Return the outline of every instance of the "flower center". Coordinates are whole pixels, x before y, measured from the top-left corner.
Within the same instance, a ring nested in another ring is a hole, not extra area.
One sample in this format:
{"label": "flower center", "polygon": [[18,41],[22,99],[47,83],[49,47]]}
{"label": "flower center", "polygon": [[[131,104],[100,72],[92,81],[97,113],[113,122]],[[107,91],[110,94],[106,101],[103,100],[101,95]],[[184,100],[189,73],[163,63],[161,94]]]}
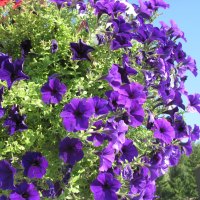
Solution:
{"label": "flower center", "polygon": [[35,160],[32,165],[33,166],[39,166],[40,164],[41,163],[37,160]]}
{"label": "flower center", "polygon": [[22,197],[26,199],[29,198],[29,194],[25,192],[25,193],[22,194]]}

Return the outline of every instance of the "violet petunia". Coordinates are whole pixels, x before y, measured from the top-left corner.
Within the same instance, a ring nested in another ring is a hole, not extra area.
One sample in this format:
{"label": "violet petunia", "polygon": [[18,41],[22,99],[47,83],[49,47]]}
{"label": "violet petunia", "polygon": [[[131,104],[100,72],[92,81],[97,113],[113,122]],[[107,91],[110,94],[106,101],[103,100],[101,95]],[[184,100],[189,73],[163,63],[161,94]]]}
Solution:
{"label": "violet petunia", "polygon": [[80,130],[85,130],[88,128],[89,124],[89,120],[92,115],[93,115],[94,111],[94,107],[92,103],[86,99],[83,99],[73,98],[70,103],[66,104],[61,113],[60,116],[63,120],[63,124],[66,130],[72,132],[76,132]]}
{"label": "violet petunia", "polygon": [[168,144],[172,142],[172,141],[175,137],[175,133],[174,129],[171,125],[167,120],[163,118],[164,119],[156,119],[154,123],[154,137],[161,140],[162,141]]}
{"label": "violet petunia", "polygon": [[0,69],[0,80],[8,82],[7,83],[8,89],[11,89],[12,85],[16,82],[22,80],[26,80],[30,78],[25,74],[24,74],[23,70],[23,66],[24,60],[22,59],[18,59],[13,62],[12,62],[8,59],[2,63],[2,65]]}
{"label": "violet petunia", "polygon": [[131,82],[133,83],[123,85],[118,88],[117,90],[120,95],[118,102],[118,104],[125,106],[126,108],[130,108],[131,104],[134,99],[134,101],[136,100],[141,104],[143,104],[146,100],[146,95],[144,91],[144,87],[140,84],[136,82]]}
{"label": "violet petunia", "polygon": [[132,101],[130,108],[128,108],[128,115],[130,120],[129,125],[133,127],[137,127],[141,125],[143,123],[145,114],[143,109],[141,105],[140,106],[139,102],[135,101]]}
{"label": "violet petunia", "polygon": [[0,200],[9,200],[7,196],[3,195],[1,197],[0,195]]}
{"label": "violet petunia", "polygon": [[116,192],[120,189],[121,185],[121,183],[116,179],[114,177],[111,173],[100,173],[95,180],[91,183],[90,188],[94,195],[94,199],[97,200],[117,200],[118,198]]}
{"label": "violet petunia", "polygon": [[5,120],[3,126],[6,127],[7,127],[9,134],[12,135],[16,132],[18,131],[20,132],[24,131],[28,129],[28,127],[25,123],[24,120],[26,119],[26,115],[21,115],[20,112],[19,107],[17,105],[13,105],[10,111],[9,112],[8,118],[6,119]]}
{"label": "violet petunia", "polygon": [[72,49],[73,55],[72,60],[86,60],[90,61],[90,59],[88,55],[91,52],[95,50],[94,48],[86,44],[80,39],[78,43],[70,43],[71,51]]}
{"label": "violet petunia", "polygon": [[113,163],[115,159],[115,154],[114,150],[111,146],[110,144],[109,146],[108,146],[105,148],[99,153],[98,154],[100,158],[100,165],[99,170],[102,171],[106,171],[110,168],[111,168]]}
{"label": "violet petunia", "polygon": [[82,142],[79,139],[75,138],[71,138],[67,137],[60,142],[59,149],[59,156],[64,162],[72,165],[76,164],[76,162],[80,161],[84,156],[83,149],[82,151],[83,146]]}
{"label": "violet petunia", "polygon": [[88,100],[92,103],[90,104],[93,104],[94,110],[94,115],[97,116],[107,114],[109,111],[108,101],[102,98],[100,98],[97,96],[94,97]]}
{"label": "violet petunia", "polygon": [[133,179],[133,171],[130,165],[128,163],[124,168],[122,172],[122,176],[124,180],[126,180],[131,181],[129,180]]}
{"label": "violet petunia", "polygon": [[22,158],[22,164],[24,168],[24,175],[30,178],[36,178],[40,179],[46,174],[46,170],[48,167],[48,162],[44,156],[39,152],[26,152],[26,153]]}
{"label": "violet petunia", "polygon": [[188,107],[188,111],[193,112],[199,112],[200,114],[200,94],[195,94],[193,95],[188,95],[189,104]]}
{"label": "violet petunia", "polygon": [[52,76],[51,78],[50,76],[48,82],[43,85],[41,89],[42,99],[45,104],[58,104],[62,99],[62,98],[65,94],[67,90],[67,88],[64,83],[61,83],[59,79],[55,77]]}
{"label": "violet petunia", "polygon": [[17,185],[13,191],[10,195],[10,197],[9,195],[10,200],[40,200],[40,196],[38,191],[37,191],[35,187],[31,182],[30,184],[25,181],[21,183],[22,184]]}
{"label": "violet petunia", "polygon": [[132,162],[134,158],[138,156],[138,151],[134,144],[133,145],[133,141],[129,139],[126,139],[126,140],[122,147],[120,153],[121,151],[121,156],[119,157],[121,161],[122,160],[124,163],[126,159],[128,162]]}
{"label": "violet petunia", "polygon": [[0,163],[0,189],[5,190],[12,190],[14,187],[14,176],[16,173],[16,171],[9,162],[5,160],[1,160]]}
{"label": "violet petunia", "polygon": [[132,47],[132,45],[130,41],[131,41],[131,38],[129,34],[128,34],[120,33],[122,34],[117,34],[114,39],[115,40],[112,40],[110,45],[110,49],[114,51],[115,50],[117,50],[121,48]]}

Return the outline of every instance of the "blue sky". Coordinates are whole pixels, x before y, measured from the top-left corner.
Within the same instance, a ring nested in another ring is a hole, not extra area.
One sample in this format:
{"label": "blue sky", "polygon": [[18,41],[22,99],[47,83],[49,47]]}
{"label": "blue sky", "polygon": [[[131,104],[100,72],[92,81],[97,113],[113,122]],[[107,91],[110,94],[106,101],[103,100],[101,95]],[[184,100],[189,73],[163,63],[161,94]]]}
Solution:
{"label": "blue sky", "polygon": [[[183,40],[182,42],[184,51],[196,60],[199,73],[199,74],[196,78],[190,73],[188,73],[188,78],[186,82],[186,89],[188,90],[189,94],[200,93],[200,0],[166,0],[164,1],[170,4],[170,8],[165,10],[161,8],[159,12],[163,14],[155,21],[155,25],[159,26],[159,21],[163,21],[169,24],[169,21],[172,19],[176,22],[179,27],[185,34],[186,40],[187,38],[187,42],[186,44]],[[185,114],[185,118],[187,123],[191,125],[196,124],[200,125],[200,114],[196,113],[188,113],[190,114]],[[138,4],[138,1],[134,0],[135,1],[132,0],[131,3],[133,2],[137,4]]]}

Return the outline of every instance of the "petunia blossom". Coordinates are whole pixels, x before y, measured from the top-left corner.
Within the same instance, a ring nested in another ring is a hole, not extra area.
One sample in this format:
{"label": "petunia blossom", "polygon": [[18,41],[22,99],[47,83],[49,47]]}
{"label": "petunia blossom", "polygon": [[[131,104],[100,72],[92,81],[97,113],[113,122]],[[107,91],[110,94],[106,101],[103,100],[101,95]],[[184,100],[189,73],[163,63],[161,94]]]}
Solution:
{"label": "petunia blossom", "polygon": [[78,43],[70,43],[70,45],[73,55],[72,60],[86,60],[90,61],[90,59],[88,55],[91,52],[95,50],[94,48],[86,44],[80,39]]}
{"label": "petunia blossom", "polygon": [[16,173],[16,169],[13,167],[12,166],[9,162],[5,160],[1,160],[0,163],[0,189],[5,190],[12,190],[14,187],[14,177]]}
{"label": "petunia blossom", "polygon": [[30,178],[36,178],[40,179],[46,174],[46,170],[48,167],[48,162],[44,156],[39,152],[26,152],[26,153],[22,158],[22,164],[24,168],[24,175]]}
{"label": "petunia blossom", "polygon": [[25,181],[21,183],[15,187],[15,188],[10,195],[9,198],[11,200],[40,200],[40,196],[38,191],[37,191],[35,187],[31,182],[30,184]]}
{"label": "petunia blossom", "polygon": [[83,146],[82,142],[78,139],[76,138],[72,138],[66,137],[60,142],[59,147],[59,156],[64,162],[75,166],[76,162],[80,161],[84,156],[83,149],[82,151]]}
{"label": "petunia blossom", "polygon": [[43,85],[41,89],[42,99],[45,104],[58,104],[62,99],[62,98],[65,94],[67,90],[67,88],[64,83],[61,83],[59,79],[55,77],[51,76],[50,78],[49,76],[48,82]]}
{"label": "petunia blossom", "polygon": [[60,115],[60,116],[63,120],[63,124],[66,130],[68,131],[75,132],[81,130],[85,130],[88,128],[89,124],[89,120],[92,115],[94,112],[94,108],[92,103],[86,99],[83,99],[73,98],[70,103],[66,104],[63,110]]}
{"label": "petunia blossom", "polygon": [[121,183],[116,179],[114,177],[111,173],[100,173],[95,180],[91,183],[90,188],[94,195],[94,199],[97,200],[117,200],[118,198],[116,192],[120,189],[121,185]]}

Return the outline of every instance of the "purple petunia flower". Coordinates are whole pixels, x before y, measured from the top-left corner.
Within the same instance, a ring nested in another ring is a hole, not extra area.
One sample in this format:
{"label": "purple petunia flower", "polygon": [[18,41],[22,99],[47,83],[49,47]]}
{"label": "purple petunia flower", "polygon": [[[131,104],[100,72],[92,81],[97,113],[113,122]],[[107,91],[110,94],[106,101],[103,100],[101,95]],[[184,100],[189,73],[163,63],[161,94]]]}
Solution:
{"label": "purple petunia flower", "polygon": [[188,95],[189,104],[188,107],[188,111],[192,112],[196,112],[196,111],[200,113],[200,94],[196,94],[192,95]]}
{"label": "purple petunia flower", "polygon": [[26,115],[21,115],[19,109],[20,108],[16,105],[13,105],[9,113],[8,117],[4,122],[3,126],[8,128],[8,131],[10,135],[12,135],[16,132],[19,131],[21,132],[27,130],[28,128],[24,121],[26,119]]}
{"label": "purple petunia flower", "polygon": [[73,55],[72,60],[89,60],[90,62],[90,57],[89,59],[88,54],[89,53],[95,50],[94,48],[86,44],[85,44],[80,38],[79,43],[70,43],[71,51],[72,49]]}
{"label": "purple petunia flower", "polygon": [[110,49],[114,51],[114,50],[118,50],[120,48],[132,47],[132,45],[130,41],[131,39],[130,35],[128,34],[120,33],[122,34],[118,34],[116,35],[114,41],[113,39],[110,45]]}
{"label": "purple petunia flower", "polygon": [[65,94],[67,90],[67,86],[66,88],[65,84],[61,83],[59,79],[55,77],[51,76],[48,81],[48,82],[43,85],[41,89],[42,99],[45,104],[55,104],[59,103],[62,99],[62,98]]}
{"label": "purple petunia flower", "polygon": [[9,195],[10,200],[26,200],[24,199],[29,200],[40,200],[40,196],[38,191],[36,190],[35,186],[31,183],[29,184],[25,181],[20,184],[16,186],[16,187],[10,195],[10,197]]}
{"label": "purple petunia flower", "polygon": [[119,89],[117,90],[120,95],[118,102],[120,104],[126,107],[126,108],[130,108],[131,104],[133,100],[137,100],[140,104],[143,104],[146,100],[146,95],[144,91],[144,87],[140,84],[136,82],[131,82],[133,83],[123,85],[119,87]]}
{"label": "purple petunia flower", "polygon": [[69,131],[75,132],[81,130],[85,130],[88,128],[89,124],[89,119],[92,115],[94,112],[94,108],[92,103],[86,99],[81,99],[73,98],[70,103],[66,104],[62,112],[61,111],[60,117],[63,118],[63,124],[66,130]]}
{"label": "purple petunia flower", "polygon": [[118,198],[116,192],[120,189],[121,185],[121,183],[116,179],[115,179],[111,173],[100,173],[95,180],[91,183],[90,188],[94,195],[94,199],[97,200],[117,200]]}
{"label": "purple petunia flower", "polygon": [[24,175],[30,178],[37,178],[41,179],[46,173],[46,170],[48,166],[48,162],[44,156],[39,152],[26,152],[26,153],[22,158],[22,164],[24,168]]}
{"label": "purple petunia flower", "polygon": [[108,146],[99,153],[98,154],[100,158],[100,165],[99,170],[102,171],[106,171],[110,168],[112,167],[112,163],[114,162],[115,158],[115,153],[113,148],[110,145]]}
{"label": "purple petunia flower", "polygon": [[175,133],[174,129],[171,125],[170,122],[169,122],[165,119],[157,119],[156,121],[155,119],[154,126],[154,137],[159,139],[164,142],[168,144],[172,142],[171,141],[175,138]]}
{"label": "purple petunia flower", "polygon": [[0,80],[8,82],[7,83],[8,89],[11,89],[12,85],[16,82],[22,80],[26,80],[30,78],[28,76],[24,74],[23,70],[23,66],[24,60],[22,59],[18,59],[13,62],[12,62],[8,59],[1,64],[2,65],[0,69]]}
{"label": "purple petunia flower", "polygon": [[82,151],[83,146],[82,142],[78,139],[76,138],[72,138],[66,137],[60,142],[59,149],[59,157],[66,163],[68,163],[72,165],[76,164],[76,162],[80,161],[84,156],[83,149]]}
{"label": "purple petunia flower", "polygon": [[108,101],[104,99],[100,98],[97,96],[95,97],[94,97],[88,100],[92,103],[90,104],[93,104],[95,117],[96,116],[107,114],[109,111]]}
{"label": "purple petunia flower", "polygon": [[54,38],[51,42],[51,53],[56,53],[58,50],[58,43]]}
{"label": "purple petunia flower", "polygon": [[120,160],[122,160],[124,163],[126,159],[128,162],[132,162],[135,156],[136,158],[138,155],[138,151],[136,147],[135,146],[134,144],[133,146],[133,141],[129,139],[126,139],[126,140],[121,149],[121,153]]}
{"label": "purple petunia flower", "polygon": [[110,91],[112,90],[108,91],[104,94],[107,96],[110,108],[111,108],[111,110],[115,111],[119,106],[118,102],[120,95],[117,91]]}
{"label": "purple petunia flower", "polygon": [[132,101],[130,108],[128,108],[128,113],[130,120],[129,125],[133,127],[137,127],[141,125],[143,123],[145,114],[143,109],[141,105],[136,101]]}
{"label": "purple petunia flower", "polygon": [[1,160],[0,163],[0,189],[5,190],[12,190],[14,187],[14,176],[16,172],[15,168],[14,168],[5,160]]}
{"label": "purple petunia flower", "polygon": [[113,88],[118,87],[120,86],[122,82],[120,73],[119,72],[118,73],[119,65],[113,64],[111,68],[109,70],[108,74],[105,78],[106,82],[107,80],[108,82]]}

